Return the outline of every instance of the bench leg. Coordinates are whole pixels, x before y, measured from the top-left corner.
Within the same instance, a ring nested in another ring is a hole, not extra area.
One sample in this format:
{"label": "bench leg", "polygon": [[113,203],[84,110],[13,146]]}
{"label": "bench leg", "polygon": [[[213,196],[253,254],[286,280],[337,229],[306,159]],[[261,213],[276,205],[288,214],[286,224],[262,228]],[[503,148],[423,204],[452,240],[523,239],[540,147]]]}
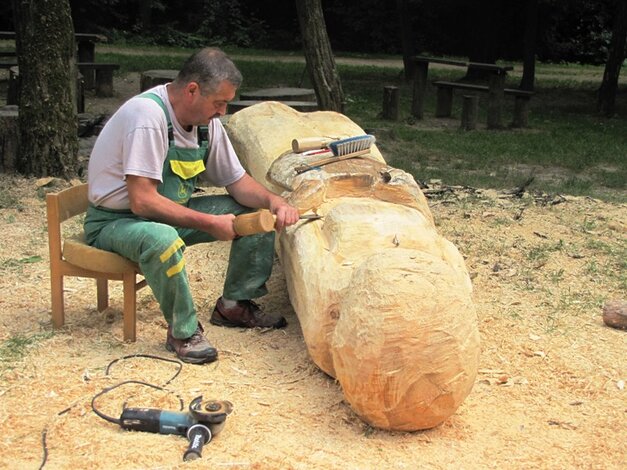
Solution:
{"label": "bench leg", "polygon": [[435,117],[450,117],[452,113],[452,104],[453,92],[452,88],[446,87],[437,87],[437,101],[436,108]]}
{"label": "bench leg", "polygon": [[84,85],[84,80],[82,76],[78,76],[76,83],[76,97],[77,113],[85,113]]}
{"label": "bench leg", "polygon": [[500,129],[503,127],[502,122],[502,110],[504,99],[505,75],[500,75],[492,74],[490,78],[488,96],[487,123],[488,129]]}
{"label": "bench leg", "polygon": [[423,119],[424,113],[424,103],[426,94],[426,90],[428,71],[428,62],[419,62],[415,64],[415,72],[413,84],[413,91],[411,113],[417,120]]}
{"label": "bench leg", "polygon": [[93,41],[77,40],[77,52],[78,62],[94,62],[95,54],[95,45]]}
{"label": "bench leg", "polygon": [[478,95],[464,95],[463,98],[462,112],[461,123],[461,128],[464,130],[472,130],[476,129],[477,125],[478,107]]}
{"label": "bench leg", "polygon": [[529,104],[530,98],[522,96],[516,96],[514,106],[514,115],[512,125],[513,128],[523,128],[528,127],[528,120]]}
{"label": "bench leg", "polygon": [[19,105],[20,78],[19,74],[15,70],[9,69],[9,79],[7,91],[7,96],[6,105]]}
{"label": "bench leg", "polygon": [[103,97],[109,97],[113,96],[113,69],[96,69],[95,79],[96,81],[96,95]]}
{"label": "bench leg", "polygon": [[88,90],[94,89],[95,83],[95,72],[92,68],[82,67],[79,66],[79,70],[83,77],[84,88]]}

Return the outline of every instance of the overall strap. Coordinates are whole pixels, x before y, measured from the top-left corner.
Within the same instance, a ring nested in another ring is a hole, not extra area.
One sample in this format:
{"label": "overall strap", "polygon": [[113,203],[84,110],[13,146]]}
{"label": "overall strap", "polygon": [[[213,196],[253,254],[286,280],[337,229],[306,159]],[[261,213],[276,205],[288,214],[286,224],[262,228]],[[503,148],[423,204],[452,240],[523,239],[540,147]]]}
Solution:
{"label": "overall strap", "polygon": [[209,154],[208,130],[208,126],[197,126],[197,134],[198,144],[200,149],[206,149],[203,160],[206,165]]}
{"label": "overall strap", "polygon": [[[173,127],[169,113],[162,99],[157,94],[150,92],[145,92],[147,93],[140,94],[139,97],[151,99],[157,103],[161,107],[165,114],[167,121],[169,146],[174,147]],[[197,126],[197,138],[199,147],[203,147],[208,148],[208,126]],[[204,159],[205,163],[208,156],[208,149]]]}
{"label": "overall strap", "polygon": [[138,97],[151,99],[157,103],[162,109],[165,114],[167,122],[168,135],[169,147],[175,147],[174,139],[172,122],[168,111],[162,99],[156,94],[151,92],[147,92],[142,94],[138,95]]}

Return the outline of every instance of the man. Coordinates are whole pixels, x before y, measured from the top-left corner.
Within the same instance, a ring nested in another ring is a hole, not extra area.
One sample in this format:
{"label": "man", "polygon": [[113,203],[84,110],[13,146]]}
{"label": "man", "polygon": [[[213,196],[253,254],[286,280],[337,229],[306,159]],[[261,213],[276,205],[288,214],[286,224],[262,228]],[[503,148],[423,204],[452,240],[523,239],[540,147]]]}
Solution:
{"label": "man", "polygon": [[[233,225],[235,215],[266,207],[276,216],[276,229],[280,230],[298,221],[298,211],[279,196],[270,192],[245,173],[218,117],[225,114],[228,101],[233,99],[243,77],[230,59],[219,49],[206,48],[193,55],[186,61],[173,83],[158,86],[127,101],[108,121],[95,143],[88,166],[89,206],[84,226],[87,242],[96,247],[118,253],[138,263],[161,308],[168,325],[166,348],[185,362],[200,364],[217,360],[217,351],[204,336],[191,295],[183,254],[186,245],[219,240],[233,240],[223,293],[217,302],[210,320],[213,324],[232,327],[282,327],[287,324],[283,317],[263,312],[252,299],[267,294],[265,283],[270,276],[274,253],[274,233],[237,237]],[[215,186],[225,187],[229,195],[191,197],[197,177],[201,174]]]}

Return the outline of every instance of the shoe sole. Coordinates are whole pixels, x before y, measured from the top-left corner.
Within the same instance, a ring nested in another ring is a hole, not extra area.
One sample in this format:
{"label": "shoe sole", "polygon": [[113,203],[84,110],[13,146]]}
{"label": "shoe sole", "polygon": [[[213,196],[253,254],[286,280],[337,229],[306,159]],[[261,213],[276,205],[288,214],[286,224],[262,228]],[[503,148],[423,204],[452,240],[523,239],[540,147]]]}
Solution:
{"label": "shoe sole", "polygon": [[168,343],[166,343],[166,350],[175,353],[178,358],[182,361],[186,363],[195,364],[195,365],[208,363],[216,361],[218,358],[218,354],[213,355],[211,356],[207,356],[203,358],[193,358],[181,356],[176,352],[175,348]]}
{"label": "shoe sole", "polygon": [[248,326],[243,324],[232,322],[228,320],[217,319],[211,318],[210,323],[214,325],[232,328],[268,328],[279,329],[287,326],[287,322],[284,317],[279,321],[273,325],[265,327],[261,326]]}

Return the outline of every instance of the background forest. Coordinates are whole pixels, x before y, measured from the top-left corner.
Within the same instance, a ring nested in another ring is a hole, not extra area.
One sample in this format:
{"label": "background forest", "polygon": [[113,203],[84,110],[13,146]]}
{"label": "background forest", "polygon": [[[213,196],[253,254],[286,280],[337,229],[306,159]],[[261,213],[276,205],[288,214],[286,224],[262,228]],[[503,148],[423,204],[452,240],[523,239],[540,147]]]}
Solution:
{"label": "background forest", "polygon": [[[532,4],[538,8],[536,58],[542,62],[577,62],[589,64],[605,63],[611,33],[614,5],[613,0],[521,0],[506,2],[495,0],[397,0],[393,1],[365,0],[358,2],[347,0],[323,1],[327,29],[334,51],[339,52],[401,54],[400,19],[406,20],[412,34],[412,52],[465,56],[482,56],[483,61],[499,59],[521,60],[526,19],[525,11]],[[207,45],[248,47],[285,50],[301,50],[300,35],[294,0],[232,0],[228,1],[210,0],[163,1],[159,0],[70,0],[75,31],[105,33],[111,40],[157,45],[174,45],[184,47],[195,47]],[[13,30],[11,2],[4,2],[0,8],[0,30]]]}

